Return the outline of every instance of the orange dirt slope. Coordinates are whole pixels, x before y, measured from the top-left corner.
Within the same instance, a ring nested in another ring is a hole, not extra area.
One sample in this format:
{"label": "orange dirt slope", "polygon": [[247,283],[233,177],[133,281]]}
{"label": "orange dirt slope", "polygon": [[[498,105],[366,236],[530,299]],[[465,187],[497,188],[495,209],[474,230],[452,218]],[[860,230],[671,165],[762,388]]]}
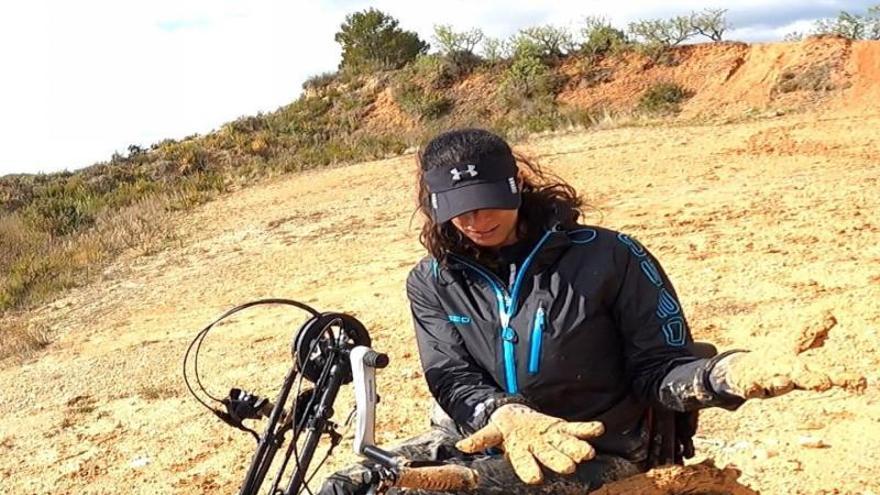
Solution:
{"label": "orange dirt slope", "polygon": [[835,37],[813,37],[800,42],[760,44],[726,43],[689,45],[674,49],[670,64],[650,64],[643,56],[631,55],[623,59],[609,58],[598,62],[594,67],[574,60],[561,69],[570,79],[559,100],[584,108],[608,108],[621,111],[632,109],[644,91],[654,84],[665,81],[678,83],[693,94],[683,105],[681,117],[685,119],[700,116],[738,117],[745,113],[770,109],[791,110],[818,103],[829,109],[852,108],[863,112],[867,107],[875,109],[880,85],[880,41],[852,41]]}

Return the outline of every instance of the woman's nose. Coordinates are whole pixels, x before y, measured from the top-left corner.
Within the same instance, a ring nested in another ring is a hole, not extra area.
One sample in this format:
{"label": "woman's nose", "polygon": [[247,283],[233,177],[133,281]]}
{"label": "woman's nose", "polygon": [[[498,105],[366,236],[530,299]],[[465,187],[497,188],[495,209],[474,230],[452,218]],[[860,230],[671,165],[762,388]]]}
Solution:
{"label": "woman's nose", "polygon": [[465,213],[464,219],[467,224],[471,225],[477,223],[484,218],[484,214],[483,210],[478,209]]}

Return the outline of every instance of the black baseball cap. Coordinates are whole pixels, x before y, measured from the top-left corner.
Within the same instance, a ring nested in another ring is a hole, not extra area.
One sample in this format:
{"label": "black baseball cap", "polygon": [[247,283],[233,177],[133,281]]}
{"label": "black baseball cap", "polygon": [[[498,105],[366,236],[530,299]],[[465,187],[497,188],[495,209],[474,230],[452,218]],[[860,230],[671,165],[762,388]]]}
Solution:
{"label": "black baseball cap", "polygon": [[509,153],[488,155],[472,161],[451,166],[442,166],[433,168],[425,172],[424,176],[429,194],[429,206],[433,220],[437,223],[444,223],[459,215],[478,209],[518,209],[521,203],[521,196],[517,182],[517,166],[514,156]]}

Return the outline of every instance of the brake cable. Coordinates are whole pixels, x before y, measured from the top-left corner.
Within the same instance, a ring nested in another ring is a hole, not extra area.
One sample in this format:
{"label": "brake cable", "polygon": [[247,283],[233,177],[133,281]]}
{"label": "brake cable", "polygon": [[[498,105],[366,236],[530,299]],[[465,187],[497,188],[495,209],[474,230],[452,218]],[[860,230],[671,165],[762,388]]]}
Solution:
{"label": "brake cable", "polygon": [[[235,428],[249,433],[259,442],[259,434],[243,424],[243,419],[256,419],[266,408],[268,401],[238,389],[232,389],[229,396],[225,399],[219,399],[210,394],[201,382],[198,366],[198,358],[202,344],[210,330],[220,322],[236,313],[254,306],[274,304],[293,306],[307,312],[313,317],[319,317],[320,313],[308,305],[294,300],[279,298],[269,298],[249,302],[235,307],[227,311],[215,320],[199,331],[188,347],[183,360],[183,373],[185,384],[189,392],[197,401],[225,423]],[[210,400],[223,405],[226,411],[212,406],[197,393],[190,380],[188,369],[191,352],[193,356],[193,370],[196,388]]]}

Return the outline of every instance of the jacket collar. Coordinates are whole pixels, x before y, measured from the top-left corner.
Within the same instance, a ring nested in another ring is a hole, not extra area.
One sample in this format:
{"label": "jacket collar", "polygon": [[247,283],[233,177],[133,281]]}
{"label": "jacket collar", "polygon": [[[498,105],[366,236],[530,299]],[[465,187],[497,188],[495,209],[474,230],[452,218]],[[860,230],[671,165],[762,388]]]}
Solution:
{"label": "jacket collar", "polygon": [[[530,253],[537,248],[533,255],[529,268],[530,272],[535,273],[539,272],[556,262],[562,255],[573,243],[571,235],[573,233],[577,234],[580,231],[571,231],[561,230],[558,226],[554,226],[550,230],[545,231],[546,237],[538,248],[538,244],[544,235],[539,235],[533,243]],[[479,264],[471,259],[465,258],[465,262],[461,262],[456,258],[462,258],[459,256],[451,256],[447,261],[446,267],[452,270],[465,270],[469,265]]]}

